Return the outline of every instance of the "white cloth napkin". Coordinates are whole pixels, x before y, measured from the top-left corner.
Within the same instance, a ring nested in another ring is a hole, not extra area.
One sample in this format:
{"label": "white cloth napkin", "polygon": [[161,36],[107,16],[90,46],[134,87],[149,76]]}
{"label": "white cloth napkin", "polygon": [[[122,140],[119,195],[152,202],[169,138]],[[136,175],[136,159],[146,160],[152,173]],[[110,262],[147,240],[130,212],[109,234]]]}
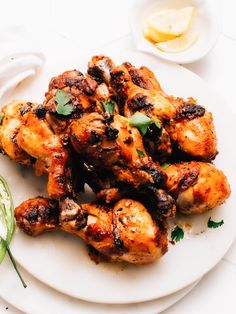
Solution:
{"label": "white cloth napkin", "polygon": [[33,76],[40,67],[42,67],[45,60],[44,56],[40,48],[37,43],[37,35],[35,39],[31,33],[21,27],[14,26],[0,33],[0,101],[5,97],[10,94],[19,83],[30,76]]}

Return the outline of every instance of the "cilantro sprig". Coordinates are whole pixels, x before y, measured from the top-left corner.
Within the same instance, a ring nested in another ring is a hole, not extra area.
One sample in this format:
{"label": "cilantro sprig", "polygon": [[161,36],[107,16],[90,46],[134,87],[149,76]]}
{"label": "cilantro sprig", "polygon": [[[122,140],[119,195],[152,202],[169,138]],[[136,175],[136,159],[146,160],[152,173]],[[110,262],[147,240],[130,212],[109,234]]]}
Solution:
{"label": "cilantro sprig", "polygon": [[207,224],[208,226],[208,228],[216,228],[220,227],[224,224],[224,220],[218,221],[220,222],[216,222],[210,219],[212,218],[210,217]]}
{"label": "cilantro sprig", "polygon": [[112,115],[114,114],[115,104],[113,101],[105,101],[101,104],[103,105],[103,110],[104,108],[105,113],[110,113],[108,114]]}
{"label": "cilantro sprig", "polygon": [[169,164],[171,163],[164,163],[160,165],[163,170],[164,170],[171,165]]}
{"label": "cilantro sprig", "polygon": [[178,226],[176,226],[174,230],[171,233],[171,240],[177,242],[178,242],[184,238],[184,233],[183,229]]}
{"label": "cilantro sprig", "polygon": [[155,124],[157,128],[161,128],[161,124],[158,120],[149,118],[149,117],[142,113],[138,112],[135,113],[135,114],[131,116],[129,120],[129,124],[138,128],[142,136],[144,136],[147,132],[148,127],[152,124],[154,123]]}
{"label": "cilantro sprig", "polygon": [[55,99],[57,103],[56,111],[59,115],[63,115],[66,116],[72,114],[74,110],[73,106],[70,102],[70,98],[68,94],[63,90],[59,90],[59,88],[56,92],[55,97]]}
{"label": "cilantro sprig", "polygon": [[137,152],[140,157],[143,158],[145,157],[145,155],[143,151],[139,149],[136,149]]}

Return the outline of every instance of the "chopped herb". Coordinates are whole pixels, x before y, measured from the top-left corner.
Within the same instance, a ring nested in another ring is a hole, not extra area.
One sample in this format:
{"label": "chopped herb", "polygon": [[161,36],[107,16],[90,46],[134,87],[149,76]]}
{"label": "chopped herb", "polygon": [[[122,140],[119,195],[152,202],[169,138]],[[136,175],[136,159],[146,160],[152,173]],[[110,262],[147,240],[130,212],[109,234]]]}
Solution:
{"label": "chopped herb", "polygon": [[8,253],[10,260],[16,272],[19,277],[22,284],[24,288],[27,288],[27,286],[20,273],[17,266],[14,258],[11,252],[8,242],[6,240],[2,239],[3,242],[6,247],[6,249]]}
{"label": "chopped herb", "polygon": [[149,125],[145,125],[137,127],[143,137],[147,132],[147,128],[148,130]]}
{"label": "chopped herb", "polygon": [[68,94],[63,90],[59,90],[59,88],[56,92],[55,98],[57,103],[63,105],[64,105],[70,102],[70,98]]}
{"label": "chopped herb", "polygon": [[171,240],[174,241],[178,242],[179,241],[184,238],[184,231],[178,226],[176,226],[174,230],[171,233]]}
{"label": "chopped herb", "polygon": [[158,120],[154,119],[153,120],[154,125],[155,124],[157,128],[161,129],[161,124]]}
{"label": "chopped herb", "polygon": [[138,112],[135,113],[135,114],[130,117],[129,124],[138,128],[141,134],[142,135],[144,136],[147,132],[148,127],[153,123],[159,128],[161,128],[161,125],[159,121],[158,120],[149,118],[149,117],[142,113]]}
{"label": "chopped herb", "polygon": [[153,120],[144,114],[139,112],[136,112],[135,114],[130,117],[130,122],[129,120],[130,125],[135,126],[140,126],[148,124],[149,125],[152,121]]}
{"label": "chopped herb", "polygon": [[74,110],[73,106],[70,104],[62,105],[58,104],[56,110],[58,114],[66,116],[72,114]]}
{"label": "chopped herb", "polygon": [[105,112],[107,112],[111,115],[113,115],[115,107],[115,103],[112,101],[104,101],[102,104]]}
{"label": "chopped herb", "polygon": [[56,110],[58,114],[68,116],[66,115],[70,115],[74,110],[73,105],[68,102],[70,102],[70,98],[68,94],[65,91],[61,90],[57,90],[56,92],[55,99],[57,103],[57,105]]}
{"label": "chopped herb", "polygon": [[217,228],[223,225],[224,223],[224,221],[222,220],[218,222],[216,222],[212,220],[211,221],[211,216],[208,221],[208,228]]}
{"label": "chopped herb", "polygon": [[170,163],[163,163],[161,166],[162,169],[167,169],[165,168],[169,167]]}
{"label": "chopped herb", "polygon": [[145,157],[145,155],[143,151],[139,149],[136,149],[136,150],[138,154],[141,158]]}
{"label": "chopped herb", "polygon": [[13,265],[13,266],[17,273],[24,287],[26,287],[26,285],[20,274],[13,256],[10,249],[9,244],[12,238],[14,231],[15,224],[14,215],[14,208],[12,199],[10,191],[6,181],[5,181],[3,177],[0,176],[0,263],[1,263],[5,256],[6,251],[7,252]]}
{"label": "chopped herb", "polygon": [[0,114],[0,124],[1,126],[4,118],[4,115],[2,114]]}

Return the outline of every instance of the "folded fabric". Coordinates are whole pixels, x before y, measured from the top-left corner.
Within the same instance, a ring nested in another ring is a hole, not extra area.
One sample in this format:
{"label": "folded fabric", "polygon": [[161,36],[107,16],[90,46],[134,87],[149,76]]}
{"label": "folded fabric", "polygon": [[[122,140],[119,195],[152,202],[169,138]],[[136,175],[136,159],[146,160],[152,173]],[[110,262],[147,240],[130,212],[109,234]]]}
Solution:
{"label": "folded fabric", "polygon": [[0,101],[5,97],[10,94],[19,83],[30,76],[33,76],[40,67],[42,67],[45,59],[43,54],[41,50],[37,44],[36,38],[31,35],[24,29],[20,27],[11,27],[4,32],[0,33],[0,40],[1,44],[0,53]]}

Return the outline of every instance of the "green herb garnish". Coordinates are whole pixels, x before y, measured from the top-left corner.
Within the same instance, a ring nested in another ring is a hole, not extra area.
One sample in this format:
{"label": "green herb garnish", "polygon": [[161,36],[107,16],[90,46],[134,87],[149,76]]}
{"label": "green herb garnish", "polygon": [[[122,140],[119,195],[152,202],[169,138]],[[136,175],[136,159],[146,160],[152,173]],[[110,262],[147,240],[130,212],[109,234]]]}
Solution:
{"label": "green herb garnish", "polygon": [[154,119],[153,120],[154,125],[155,124],[157,128],[161,129],[161,124],[158,120]]}
{"label": "green herb garnish", "polygon": [[115,104],[113,101],[104,101],[102,104],[105,112],[110,113],[108,114],[112,115],[114,114]]}
{"label": "green herb garnish", "polygon": [[224,223],[224,221],[222,220],[218,222],[216,222],[210,219],[212,218],[210,217],[207,224],[208,226],[208,228],[217,228],[223,225]]}
{"label": "green herb garnish", "polygon": [[176,226],[174,230],[171,233],[171,240],[174,241],[178,242],[179,241],[184,238],[184,231],[178,226]]}
{"label": "green herb garnish", "polygon": [[139,149],[136,149],[136,150],[138,154],[141,158],[145,157],[145,155],[143,151]]}
{"label": "green herb garnish", "polygon": [[0,124],[1,126],[4,118],[4,114],[0,114]]}
{"label": "green herb garnish", "polygon": [[66,116],[72,114],[74,110],[73,106],[70,102],[70,98],[68,94],[65,91],[57,89],[55,96],[55,99],[57,103],[56,111],[58,114]]}
{"label": "green herb garnish", "polygon": [[163,163],[161,166],[162,169],[166,169],[170,164],[171,163]]}
{"label": "green herb garnish", "polygon": [[8,242],[6,240],[2,239],[3,242],[6,247],[7,252],[14,268],[21,281],[24,288],[28,287],[27,286],[19,271],[14,258],[11,252]]}
{"label": "green herb garnish", "polygon": [[0,176],[0,263],[1,263],[5,256],[6,252],[7,252],[13,265],[13,266],[17,273],[24,287],[26,288],[26,285],[20,274],[13,256],[10,249],[9,244],[12,238],[14,231],[15,224],[14,217],[14,208],[12,199],[11,194],[6,181]]}
{"label": "green herb garnish", "polygon": [[161,125],[159,121],[158,120],[149,118],[149,117],[142,113],[138,112],[135,113],[135,114],[130,117],[129,124],[138,128],[142,136],[144,136],[147,132],[148,127],[152,124],[154,123],[157,126],[155,127],[161,128]]}

